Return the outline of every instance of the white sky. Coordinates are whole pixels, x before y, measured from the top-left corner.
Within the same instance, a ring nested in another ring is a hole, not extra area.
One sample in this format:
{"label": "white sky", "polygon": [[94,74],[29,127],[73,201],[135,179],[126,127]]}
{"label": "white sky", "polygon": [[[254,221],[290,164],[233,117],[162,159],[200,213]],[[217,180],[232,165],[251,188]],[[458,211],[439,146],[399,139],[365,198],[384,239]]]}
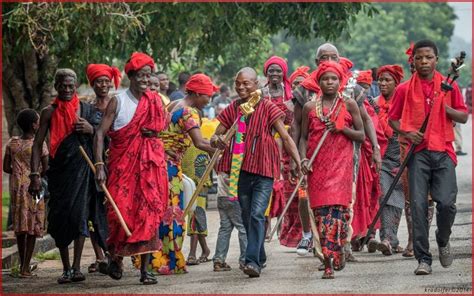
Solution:
{"label": "white sky", "polygon": [[472,3],[460,2],[450,2],[449,5],[451,5],[454,9],[455,14],[457,15],[458,19],[455,20],[455,24],[454,35],[458,36],[462,38],[468,42],[472,42]]}

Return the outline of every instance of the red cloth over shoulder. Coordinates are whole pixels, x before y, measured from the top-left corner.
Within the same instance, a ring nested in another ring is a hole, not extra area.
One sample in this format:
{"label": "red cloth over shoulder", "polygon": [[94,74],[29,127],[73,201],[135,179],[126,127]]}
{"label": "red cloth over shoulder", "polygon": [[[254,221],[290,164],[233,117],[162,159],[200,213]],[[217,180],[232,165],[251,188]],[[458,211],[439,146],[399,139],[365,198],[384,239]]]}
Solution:
{"label": "red cloth over shoulder", "polygon": [[140,130],[144,128],[153,131],[160,132],[166,128],[166,120],[161,99],[157,94],[147,91],[140,99],[134,115],[129,124],[116,131],[108,132],[111,139],[108,162],[109,176],[107,182],[107,186],[132,234],[128,239],[119,222],[117,217],[113,210],[108,210],[108,217],[110,233],[107,243],[119,247],[129,243],[135,243],[143,241],[148,241],[156,236],[158,227],[167,205],[168,199],[168,182],[166,160],[162,141],[156,137],[142,137]]}
{"label": "red cloth over shoulder", "polygon": [[68,101],[57,98],[54,100],[52,104],[55,108],[52,113],[50,127],[50,156],[54,159],[55,154],[61,143],[64,139],[74,131],[74,125],[78,119],[77,112],[80,103],[77,94],[74,94],[72,99]]}

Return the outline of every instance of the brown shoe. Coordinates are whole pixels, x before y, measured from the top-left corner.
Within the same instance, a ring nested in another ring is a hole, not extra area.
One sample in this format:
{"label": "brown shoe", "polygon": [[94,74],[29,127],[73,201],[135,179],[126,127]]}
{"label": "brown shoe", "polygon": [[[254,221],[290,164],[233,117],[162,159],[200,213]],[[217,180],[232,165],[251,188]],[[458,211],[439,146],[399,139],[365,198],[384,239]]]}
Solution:
{"label": "brown shoe", "polygon": [[227,263],[223,262],[214,262],[214,266],[213,268],[214,272],[229,271],[232,269]]}
{"label": "brown shoe", "polygon": [[383,255],[388,256],[392,255],[391,245],[390,244],[387,240],[384,240],[377,245],[377,249],[381,252],[382,252]]}

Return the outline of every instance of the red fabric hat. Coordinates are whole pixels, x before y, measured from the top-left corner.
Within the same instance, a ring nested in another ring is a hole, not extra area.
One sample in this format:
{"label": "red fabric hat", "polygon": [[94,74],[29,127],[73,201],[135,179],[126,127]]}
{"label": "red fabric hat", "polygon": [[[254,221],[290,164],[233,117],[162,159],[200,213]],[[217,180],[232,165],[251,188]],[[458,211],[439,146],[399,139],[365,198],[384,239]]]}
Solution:
{"label": "red fabric hat", "polygon": [[215,85],[213,83],[211,79],[211,78],[204,74],[195,74],[190,77],[185,86],[186,91],[191,91],[198,94],[203,94],[208,96],[212,96],[212,94],[216,92],[219,88]]}
{"label": "red fabric hat", "polygon": [[340,57],[339,59],[339,63],[346,71],[346,73],[350,71],[350,70],[354,65],[352,61],[347,58],[344,57]]}
{"label": "red fabric hat", "polygon": [[410,42],[410,47],[405,51],[407,52],[405,52],[408,57],[408,64],[412,64],[414,60],[413,59],[413,55],[414,43],[412,42]]}
{"label": "red fabric hat", "polygon": [[131,56],[128,63],[125,66],[125,73],[127,74],[131,71],[136,71],[146,66],[150,66],[153,71],[155,64],[153,58],[152,58],[146,54],[138,52],[134,52]]}
{"label": "red fabric hat", "polygon": [[317,70],[315,70],[299,85],[303,87],[305,87],[304,88],[314,92],[318,93],[320,92],[320,88],[317,81],[316,80],[316,76]]}
{"label": "red fabric hat", "polygon": [[294,80],[298,77],[300,77],[307,78],[309,75],[308,70],[309,72],[310,67],[306,66],[300,66],[290,75],[289,80],[290,84],[292,84]]}
{"label": "red fabric hat", "polygon": [[373,79],[372,76],[372,72],[371,70],[367,70],[365,71],[359,71],[359,74],[357,78],[357,82],[360,83],[365,83],[369,85],[372,84]]}
{"label": "red fabric hat", "polygon": [[105,76],[114,81],[115,88],[117,89],[120,85],[121,73],[119,69],[115,67],[109,66],[105,64],[90,64],[87,66],[86,73],[87,77],[91,86],[93,86],[93,84],[94,80],[98,78],[98,77]]}
{"label": "red fabric hat", "polygon": [[404,74],[403,69],[401,66],[397,65],[385,65],[380,67],[379,68],[377,71],[377,77],[378,79],[382,72],[388,72],[394,79],[397,86],[400,83],[403,78]]}
{"label": "red fabric hat", "polygon": [[274,64],[278,65],[282,68],[283,74],[283,81],[285,89],[285,98],[288,100],[292,98],[292,93],[291,84],[287,77],[288,68],[287,63],[283,58],[276,56],[272,56],[265,62],[264,67],[264,75],[267,75],[267,71],[270,65]]}
{"label": "red fabric hat", "polygon": [[340,85],[339,89],[341,90],[345,85],[347,78],[346,72],[344,67],[338,63],[331,61],[324,61],[318,65],[318,69],[316,70],[315,77],[316,82],[319,84],[320,79],[322,75],[328,72],[331,72],[336,74],[341,82]]}

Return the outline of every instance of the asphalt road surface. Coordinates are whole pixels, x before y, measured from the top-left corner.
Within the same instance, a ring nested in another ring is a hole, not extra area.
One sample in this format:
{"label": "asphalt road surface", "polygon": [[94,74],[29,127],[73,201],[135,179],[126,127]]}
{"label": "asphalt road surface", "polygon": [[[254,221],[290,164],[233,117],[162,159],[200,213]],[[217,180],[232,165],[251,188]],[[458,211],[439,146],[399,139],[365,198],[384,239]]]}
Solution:
{"label": "asphalt road surface", "polygon": [[[124,260],[125,270],[123,278],[117,282],[101,274],[86,274],[86,281],[72,284],[58,285],[55,280],[61,273],[61,265],[59,260],[47,261],[40,263],[36,272],[39,277],[31,279],[14,279],[4,272],[2,277],[3,293],[125,293],[129,294],[194,293],[246,293],[250,294],[263,293],[286,293],[290,294],[303,293],[357,293],[401,293],[405,294],[414,293],[421,294],[472,293],[472,119],[463,127],[464,149],[469,155],[460,157],[457,169],[459,192],[457,200],[457,214],[451,238],[451,245],[455,258],[453,265],[445,270],[438,261],[438,251],[434,236],[436,225],[435,218],[430,229],[430,241],[433,258],[433,274],[426,276],[415,276],[413,272],[418,263],[412,258],[405,258],[398,254],[386,257],[379,253],[369,254],[365,251],[353,254],[360,260],[354,263],[348,263],[343,271],[337,272],[334,280],[321,280],[322,272],[317,270],[319,262],[314,256],[299,257],[293,249],[280,246],[276,238],[270,243],[266,244],[268,258],[267,267],[262,273],[260,278],[249,278],[238,269],[238,238],[234,229],[227,261],[233,268],[230,272],[213,272],[212,262],[188,267],[188,273],[183,275],[159,276],[157,285],[143,286],[138,282],[139,272],[133,268],[128,258]],[[213,255],[219,223],[218,210],[208,210],[208,220],[209,230],[208,243]],[[89,240],[87,241],[82,260],[82,272],[87,273],[87,266],[95,260]],[[404,216],[399,231],[401,246],[406,246],[407,232]],[[189,248],[189,238],[185,238],[185,252],[186,258]]]}

